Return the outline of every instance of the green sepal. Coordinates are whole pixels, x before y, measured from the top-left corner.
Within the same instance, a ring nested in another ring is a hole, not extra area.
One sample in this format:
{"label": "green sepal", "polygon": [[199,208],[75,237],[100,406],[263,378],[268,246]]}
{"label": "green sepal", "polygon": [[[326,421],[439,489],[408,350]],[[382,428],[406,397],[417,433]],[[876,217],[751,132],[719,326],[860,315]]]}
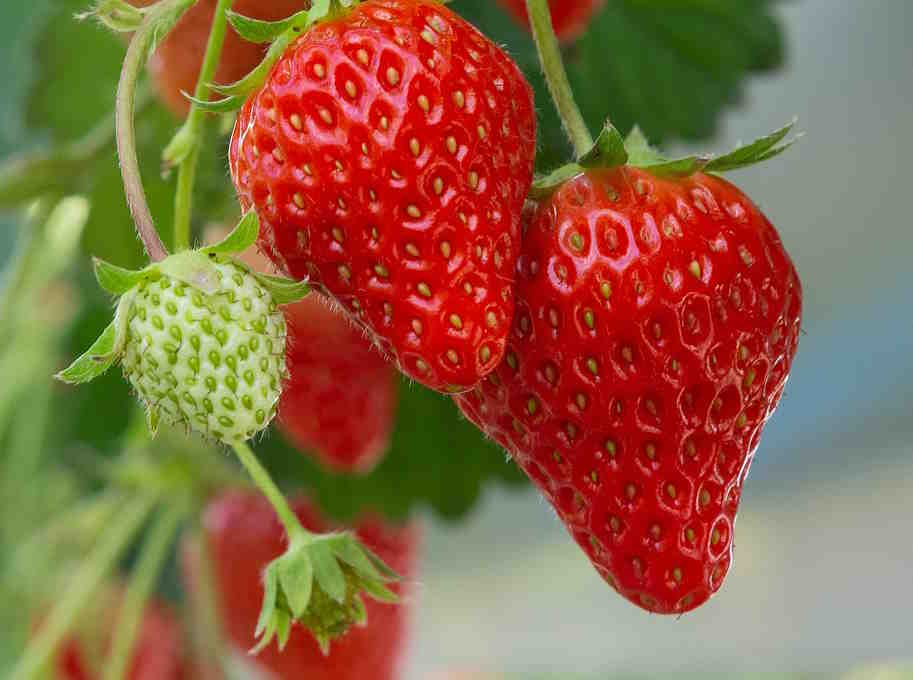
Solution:
{"label": "green sepal", "polygon": [[625,141],[621,134],[611,123],[607,121],[590,151],[583,155],[578,161],[579,165],[589,168],[594,167],[608,168],[621,166],[628,162],[628,154],[625,148]]}
{"label": "green sepal", "polygon": [[228,19],[235,31],[244,39],[256,43],[271,43],[266,55],[255,68],[238,81],[223,85],[210,83],[208,87],[225,98],[214,102],[204,102],[185,94],[195,104],[204,110],[212,112],[228,112],[241,107],[248,96],[262,87],[274,65],[295,39],[316,23],[330,16],[340,8],[353,5],[352,1],[330,0],[316,0],[310,9],[301,11],[285,19],[273,22],[264,21],[251,18],[232,11],[228,11]]}
{"label": "green sepal", "polygon": [[279,36],[271,45],[262,61],[251,71],[238,81],[226,85],[210,84],[212,90],[227,97],[240,97],[245,98],[253,92],[261,88],[275,63],[283,54],[297,34],[290,32],[286,32]]}
{"label": "green sepal", "polygon": [[569,163],[560,167],[549,174],[538,178],[534,181],[529,194],[532,199],[539,200],[543,200],[547,198],[562,185],[570,180],[586,171],[586,168],[577,163]]}
{"label": "green sepal", "polygon": [[267,290],[277,305],[286,305],[299,301],[308,295],[311,289],[309,285],[306,281],[295,281],[284,277],[269,275],[253,271],[250,273],[255,277],[259,284]]}
{"label": "green sepal", "polygon": [[96,279],[101,287],[107,292],[113,295],[122,295],[134,287],[149,275],[146,271],[134,271],[119,267],[98,258],[93,258],[93,266]]}
{"label": "green sepal", "polygon": [[241,108],[246,100],[246,96],[233,96],[215,100],[202,100],[184,92],[185,98],[198,107],[202,111],[210,113],[230,113],[236,111]]}
{"label": "green sepal", "polygon": [[658,150],[651,146],[639,126],[635,125],[631,130],[625,140],[625,148],[629,158],[629,164],[637,166],[642,166],[647,164],[664,162],[665,160]]}
{"label": "green sepal", "polygon": [[567,181],[591,168],[611,168],[625,165],[628,161],[628,154],[625,147],[625,141],[621,134],[608,120],[594,143],[593,147],[576,162],[569,163],[544,176],[537,178],[533,185],[530,196],[535,199],[541,199],[545,198]]}
{"label": "green sepal", "polygon": [[157,434],[160,421],[160,413],[158,409],[150,405],[146,410],[146,424],[150,437],[154,438]]}
{"label": "green sepal", "polygon": [[330,598],[340,603],[344,602],[346,595],[346,579],[341,567],[329,545],[325,541],[315,545],[311,553],[314,578],[317,583]]}
{"label": "green sepal", "polygon": [[646,170],[659,176],[686,177],[699,172],[709,172],[722,173],[746,167],[766,161],[782,153],[796,142],[799,136],[787,141],[783,141],[793,129],[797,121],[795,119],[788,124],[749,144],[740,146],[728,153],[715,158],[708,155],[693,155],[675,159],[667,159],[651,147],[639,129],[635,127],[624,142],[630,158],[629,164]]}
{"label": "green sepal", "polygon": [[319,19],[326,17],[329,12],[331,4],[330,0],[316,0],[310,10],[304,10],[296,13],[282,20],[270,22],[247,17],[231,10],[227,13],[228,19],[232,26],[239,36],[250,42],[259,43],[273,42],[285,33],[297,29],[302,30]]}
{"label": "green sepal", "polygon": [[54,377],[63,382],[70,384],[81,384],[89,382],[105,373],[121,356],[126,342],[130,308],[135,297],[135,292],[131,291],[124,295],[119,301],[115,317],[89,349],[72,363],[69,367],[58,373]]}
{"label": "green sepal", "polygon": [[208,295],[217,294],[221,288],[221,282],[218,270],[212,258],[202,251],[182,251],[168,257],[164,260],[143,271],[148,272],[154,271],[182,282]]}
{"label": "green sepal", "polygon": [[98,0],[91,9],[74,15],[77,20],[85,20],[91,18],[95,18],[103,25],[116,32],[130,33],[136,31],[142,23],[144,15],[142,10],[131,5],[124,0]]}
{"label": "green sepal", "polygon": [[793,119],[790,123],[766,136],[762,137],[747,145],[742,146],[722,156],[713,159],[704,167],[707,172],[725,172],[745,167],[754,164],[763,162],[780,154],[793,145],[802,135],[798,134],[791,140],[783,141],[796,125],[797,120]]}
{"label": "green sepal", "polygon": [[264,600],[255,631],[258,641],[252,652],[257,654],[275,638],[282,650],[287,639],[282,634],[293,621],[309,629],[325,654],[332,640],[343,635],[353,626],[366,624],[366,610],[361,595],[392,604],[398,602],[398,597],[385,585],[398,579],[397,575],[375,555],[366,549],[351,532],[320,535],[306,534],[293,538],[287,551],[268,565],[264,573]]}
{"label": "green sepal", "polygon": [[209,254],[223,254],[228,255],[241,253],[255,244],[259,234],[259,219],[257,213],[253,210],[249,210],[241,219],[234,229],[219,243],[203,248],[202,252]]}
{"label": "green sepal", "polygon": [[794,121],[749,144],[740,146],[727,154],[717,157],[706,155],[692,155],[676,159],[668,159],[650,145],[640,129],[636,125],[622,143],[620,133],[609,123],[604,127],[592,149],[576,162],[569,163],[542,177],[535,179],[529,196],[536,200],[543,200],[563,184],[589,169],[618,167],[626,164],[643,169],[658,176],[675,177],[685,177],[701,172],[721,173],[746,167],[763,162],[781,154],[795,143],[802,135],[783,142],[798,121]]}

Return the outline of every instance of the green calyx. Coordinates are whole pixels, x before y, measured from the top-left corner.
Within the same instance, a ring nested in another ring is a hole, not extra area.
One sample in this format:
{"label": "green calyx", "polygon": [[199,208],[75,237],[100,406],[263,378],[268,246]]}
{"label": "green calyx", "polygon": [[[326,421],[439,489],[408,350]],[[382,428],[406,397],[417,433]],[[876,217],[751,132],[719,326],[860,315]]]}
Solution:
{"label": "green calyx", "polygon": [[224,113],[239,109],[250,94],[262,87],[272,68],[293,41],[317,23],[334,18],[358,4],[361,0],[313,0],[311,8],[294,14],[282,20],[270,22],[251,18],[232,11],[227,12],[229,22],[237,34],[245,40],[260,44],[271,43],[266,56],[251,72],[236,82],[225,85],[210,84],[212,90],[224,96],[221,100],[207,101],[188,96],[193,103],[204,111],[215,113]]}
{"label": "green calyx", "polygon": [[108,292],[120,296],[114,319],[88,351],[55,377],[70,384],[89,382],[120,361],[126,376],[146,406],[149,425],[154,432],[161,418],[229,444],[248,439],[266,427],[273,418],[286,374],[285,361],[286,328],[284,318],[276,306],[296,301],[309,292],[305,284],[255,273],[229,255],[247,249],[256,239],[259,224],[254,213],[249,213],[223,242],[206,249],[178,253],[139,271],[131,271],[97,260],[94,267],[99,284]]}
{"label": "green calyx", "polygon": [[284,649],[289,637],[292,623],[298,623],[310,630],[326,655],[329,651],[330,643],[347,632],[353,626],[367,623],[362,593],[382,602],[397,603],[398,597],[387,585],[399,579],[379,558],[367,549],[350,532],[316,536],[309,534],[294,536],[286,553],[269,564],[264,574],[265,597],[255,633],[259,641],[252,653],[258,653],[276,639],[280,649]]}
{"label": "green calyx", "polygon": [[83,20],[93,18],[97,20],[103,25],[116,32],[123,32],[127,33],[136,31],[142,23],[148,8],[138,8],[131,5],[125,0],[97,0],[90,10],[76,15],[76,19]]}
{"label": "green calyx", "polygon": [[562,184],[587,170],[599,168],[609,169],[627,165],[643,169],[658,176],[681,178],[698,173],[722,173],[746,167],[763,162],[781,154],[796,142],[800,136],[786,139],[797,123],[793,121],[765,136],[721,156],[693,155],[676,159],[668,159],[650,146],[640,129],[635,127],[625,139],[611,123],[607,123],[596,140],[592,149],[575,162],[570,163],[535,181],[530,195],[535,199],[545,199]]}

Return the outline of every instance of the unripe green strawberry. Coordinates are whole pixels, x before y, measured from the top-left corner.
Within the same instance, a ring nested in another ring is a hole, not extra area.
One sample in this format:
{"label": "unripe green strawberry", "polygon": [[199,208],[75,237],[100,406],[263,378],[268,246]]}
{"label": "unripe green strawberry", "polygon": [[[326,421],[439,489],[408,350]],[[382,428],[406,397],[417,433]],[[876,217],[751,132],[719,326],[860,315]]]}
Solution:
{"label": "unripe green strawberry", "polygon": [[261,432],[274,419],[287,371],[285,361],[287,334],[285,319],[278,306],[297,301],[307,293],[308,285],[252,271],[248,266],[230,256],[251,247],[260,228],[255,214],[249,213],[221,243],[196,251],[179,252],[136,272],[95,260],[95,274],[103,289],[120,298],[114,319],[89,350],[56,376],[67,384],[90,382],[121,360],[124,374],[146,406],[151,430],[163,419],[233,446]]}
{"label": "unripe green strawberry", "polygon": [[218,292],[210,295],[165,275],[153,281],[142,281],[130,306],[126,345],[122,362],[125,375],[146,405],[153,419],[160,417],[171,424],[180,424],[227,443],[250,438],[267,426],[274,416],[286,374],[285,359],[286,327],[284,318],[270,295],[251,273],[232,261],[214,265],[220,283]]}

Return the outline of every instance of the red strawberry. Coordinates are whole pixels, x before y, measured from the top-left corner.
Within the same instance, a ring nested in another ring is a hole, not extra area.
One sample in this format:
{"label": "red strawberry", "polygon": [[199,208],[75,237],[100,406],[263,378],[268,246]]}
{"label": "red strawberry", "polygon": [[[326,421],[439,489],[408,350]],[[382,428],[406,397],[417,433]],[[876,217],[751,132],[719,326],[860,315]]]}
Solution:
{"label": "red strawberry", "polygon": [[255,207],[261,220],[261,246],[280,268],[298,279],[308,278],[332,294],[353,317],[370,330],[383,352],[392,354],[404,372],[429,387],[445,391],[466,390],[495,368],[503,353],[513,313],[513,276],[520,238],[520,213],[531,183],[535,148],[535,120],[532,91],[518,67],[495,45],[453,12],[433,0],[370,0],[336,18],[316,25],[296,40],[275,65],[263,88],[249,99],[239,116],[230,147],[231,171],[243,208]]}
{"label": "red strawberry", "polygon": [[[254,634],[263,596],[262,573],[267,564],[285,550],[285,533],[269,504],[260,495],[244,492],[230,492],[210,504],[204,513],[203,526],[215,571],[215,585],[221,599],[224,633],[242,655],[256,645]],[[281,653],[274,644],[250,660],[281,679],[336,680],[391,680],[397,676],[406,643],[409,611],[407,580],[394,587],[406,600],[394,606],[366,599],[367,625],[353,630],[333,643],[328,656],[324,656],[314,637],[306,630],[294,624],[287,646]],[[414,578],[418,531],[415,527],[396,528],[370,518],[359,523],[356,533],[366,545],[406,579]],[[330,528],[307,502],[300,500],[292,506],[307,529],[323,532]],[[192,551],[184,551],[185,578],[193,588],[196,566]]]}
{"label": "red strawberry", "polygon": [[289,334],[287,361],[290,377],[283,391],[279,407],[280,427],[297,446],[314,454],[327,468],[348,473],[368,473],[376,466],[389,447],[395,416],[397,396],[394,370],[369,343],[363,333],[316,295],[284,308]]}
{"label": "red strawberry", "polygon": [[661,179],[634,167],[587,171],[563,185],[539,206],[529,226],[519,264],[515,328],[504,364],[473,392],[456,398],[465,414],[508,450],[545,495],[603,577],[629,600],[655,613],[681,613],[697,607],[719,589],[731,563],[734,524],[740,493],[765,423],[778,404],[798,344],[802,296],[799,278],[772,225],[739,189],[717,177],[698,173],[686,179]]}
{"label": "red strawberry", "polygon": [[[168,107],[179,116],[185,116],[189,108],[189,102],[183,93],[193,94],[199,75],[216,6],[218,0],[198,0],[190,8],[159,47],[150,61],[149,67],[161,97]],[[240,79],[255,67],[265,55],[267,47],[245,41],[229,26],[220,63],[213,82],[222,84],[231,83]],[[285,18],[305,8],[307,0],[234,0],[233,10],[241,14],[265,21],[273,21]],[[128,0],[133,6],[143,7],[153,4],[158,0]]]}
{"label": "red strawberry", "polygon": [[[605,0],[550,0],[548,4],[551,11],[553,25],[558,38],[563,41],[572,41],[583,33],[592,18],[605,4]],[[525,0],[498,0],[503,7],[524,24],[528,24],[528,16]]]}
{"label": "red strawberry", "polygon": [[[130,680],[182,680],[185,676],[183,632],[180,621],[166,605],[153,601],[146,608],[126,678]],[[108,630],[101,631],[100,648],[94,650],[91,638],[74,637],[63,643],[57,655],[55,665],[59,676],[64,680],[99,680],[102,676],[101,670],[105,655],[105,649],[110,643],[111,627],[117,624],[120,593],[110,593],[112,615],[98,619]]]}

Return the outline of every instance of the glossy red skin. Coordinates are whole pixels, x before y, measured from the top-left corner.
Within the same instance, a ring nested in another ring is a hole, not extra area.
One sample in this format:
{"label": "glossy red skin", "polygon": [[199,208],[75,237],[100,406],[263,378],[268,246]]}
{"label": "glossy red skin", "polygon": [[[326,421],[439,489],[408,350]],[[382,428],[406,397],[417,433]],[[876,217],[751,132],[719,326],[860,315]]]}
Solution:
{"label": "glossy red skin", "polygon": [[[549,0],[549,6],[551,11],[553,26],[559,39],[566,42],[576,39],[584,32],[591,19],[605,5],[605,0]],[[500,4],[522,23],[529,24],[525,0],[497,0]]]}
{"label": "glossy red skin", "polygon": [[601,575],[626,598],[649,611],[674,615],[698,607],[719,589],[731,563],[733,529],[740,493],[765,423],[778,405],[798,343],[802,297],[800,280],[772,225],[739,189],[716,177],[698,175],[679,181],[657,179],[639,169],[625,168],[588,173],[569,181],[539,207],[528,230],[518,268],[517,317],[505,363],[475,391],[456,399],[465,414],[510,452],[550,502]]}
{"label": "glossy red skin", "polygon": [[513,276],[519,247],[522,206],[531,184],[535,151],[535,117],[532,90],[516,65],[493,43],[444,6],[430,0],[370,0],[338,19],[316,26],[294,43],[274,68],[264,88],[249,99],[239,116],[230,147],[230,167],[243,209],[255,206],[261,221],[261,248],[280,268],[297,279],[310,279],[335,297],[349,314],[371,331],[375,342],[409,376],[435,390],[454,392],[470,388],[499,364],[514,311]]}
{"label": "glossy red skin", "polygon": [[[165,604],[153,602],[146,607],[133,654],[126,676],[127,680],[183,680],[188,677],[185,666],[183,632],[180,620]],[[78,638],[71,638],[62,645],[56,659],[57,673],[62,680],[100,680],[101,676],[87,655],[86,649]],[[116,609],[106,622],[113,626],[118,622]]]}
{"label": "glossy red skin", "polygon": [[[217,0],[198,0],[186,12],[150,59],[149,66],[162,101],[178,116],[184,117],[189,109],[189,102],[183,93],[194,93],[203,61]],[[213,80],[217,83],[226,84],[238,81],[257,66],[265,55],[268,45],[256,44],[244,41],[229,24],[220,62]],[[305,8],[306,0],[235,0],[232,10],[242,15],[266,21],[274,21],[283,19]],[[133,6],[144,7],[152,4],[158,0],[128,0]]]}
{"label": "glossy red skin", "polygon": [[290,377],[283,391],[279,406],[280,428],[296,446],[314,455],[326,467],[337,472],[366,474],[375,468],[389,448],[395,417],[397,395],[394,369],[368,341],[364,333],[316,294],[284,308],[289,334],[286,356]]}
{"label": "glossy red skin", "polygon": [[[415,578],[419,533],[415,526],[394,527],[375,519],[365,519],[357,524],[356,533],[366,546],[377,554],[405,580],[394,586],[403,599],[400,605],[383,604],[366,597],[367,626],[354,628],[345,636],[333,642],[328,656],[324,656],[312,635],[304,628],[294,625],[286,648],[280,653],[274,643],[249,660],[283,680],[365,680],[393,680],[398,677],[407,642],[410,607],[410,581]],[[268,563],[283,553],[287,546],[285,533],[268,502],[257,494],[238,491],[226,493],[208,506],[203,515],[203,528],[215,570],[215,584],[222,603],[222,619],[227,637],[243,655],[256,644],[254,633],[263,597],[262,574]],[[292,507],[305,527],[313,531],[323,532],[332,529],[305,500],[297,500]],[[195,569],[185,561],[185,574]]]}

